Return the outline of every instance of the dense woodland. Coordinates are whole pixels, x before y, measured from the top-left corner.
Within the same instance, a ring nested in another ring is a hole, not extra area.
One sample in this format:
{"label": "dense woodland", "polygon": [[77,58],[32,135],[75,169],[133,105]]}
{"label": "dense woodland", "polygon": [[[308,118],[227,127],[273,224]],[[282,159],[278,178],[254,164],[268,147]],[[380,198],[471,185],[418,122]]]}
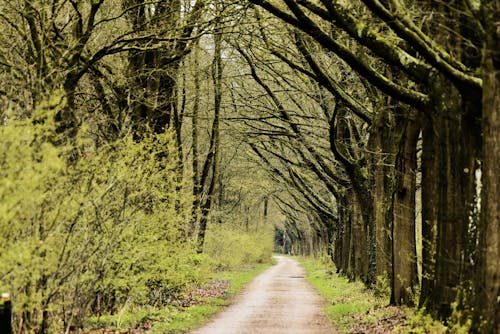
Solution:
{"label": "dense woodland", "polygon": [[275,249],[288,254],[327,255],[341,273],[370,287],[386,282],[390,288],[390,303],[422,308],[438,319],[468,327],[472,333],[498,333],[500,320],[500,228],[499,224],[500,172],[500,2],[496,0],[211,0],[81,0],[0,0],[0,289],[11,292],[15,307],[15,329],[27,333],[48,333],[80,326],[89,316],[116,312],[129,304],[159,306],[172,303],[178,295],[203,281],[204,272],[268,260],[274,235]]}

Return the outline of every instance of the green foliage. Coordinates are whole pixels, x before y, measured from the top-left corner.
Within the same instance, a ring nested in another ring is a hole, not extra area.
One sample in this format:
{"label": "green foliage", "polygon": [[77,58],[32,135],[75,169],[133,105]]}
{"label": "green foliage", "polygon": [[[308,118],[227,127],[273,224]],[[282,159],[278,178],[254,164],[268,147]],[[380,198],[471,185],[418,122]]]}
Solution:
{"label": "green foliage", "polygon": [[[179,180],[175,138],[169,133],[158,135],[145,135],[139,142],[128,136],[109,144],[95,147],[87,130],[82,128],[72,145],[62,145],[55,128],[54,115],[65,106],[64,95],[57,93],[54,98],[41,105],[30,120],[8,115],[0,129],[0,261],[0,290],[10,292],[13,299],[16,329],[29,333],[38,331],[42,328],[60,331],[69,326],[80,326],[92,315],[103,315],[92,318],[94,327],[100,324],[118,328],[132,328],[149,321],[164,322],[165,312],[158,311],[168,309],[169,317],[179,311],[168,306],[192,287],[197,286],[210,278],[212,270],[241,268],[244,264],[269,262],[272,248],[272,237],[268,230],[243,232],[233,227],[214,226],[207,233],[206,254],[197,254],[194,245],[186,240],[184,233],[189,222],[191,197],[183,192],[184,187]],[[209,314],[214,307],[207,305],[178,316],[197,319],[197,314]]]}
{"label": "green foliage", "polygon": [[[456,301],[451,303],[452,311],[451,318],[450,316],[449,323],[451,324],[450,333],[463,334],[470,333],[472,326],[472,320],[470,317],[470,313],[466,312],[460,305],[462,303]],[[465,292],[461,292],[457,295],[460,296],[465,295]]]}
{"label": "green foliage", "polygon": [[270,261],[273,249],[273,231],[271,226],[265,226],[260,229],[246,230],[236,225],[212,224],[207,232],[204,249],[204,253],[213,261],[213,265],[216,269],[221,271],[238,269],[246,264],[261,263],[267,263]]}
{"label": "green foliage", "polygon": [[417,334],[432,333],[440,334],[449,333],[448,328],[438,321],[434,319],[423,309],[422,309],[408,317],[408,327],[402,332],[407,333],[413,333]]}
{"label": "green foliage", "polygon": [[390,281],[386,272],[382,275],[377,276],[376,281],[373,287],[373,291],[376,297],[386,298],[391,295],[390,294],[391,292]]}
{"label": "green foliage", "polygon": [[148,306],[132,307],[129,305],[125,305],[116,315],[105,315],[90,317],[85,323],[85,327],[96,328],[121,329],[126,328],[138,328],[153,321],[164,321],[168,311],[167,307],[163,310]]}
{"label": "green foliage", "polygon": [[24,332],[33,332],[48,326],[58,327],[57,319],[66,325],[79,325],[88,314],[98,312],[117,312],[126,305],[146,304],[163,306],[188,287],[200,281],[199,261],[193,247],[183,239],[183,224],[187,215],[184,203],[190,197],[179,193],[180,186],[177,173],[175,143],[171,134],[145,136],[141,142],[136,142],[129,136],[111,144],[96,149],[86,137],[85,129],[81,129],[75,146],[55,145],[56,139],[54,115],[65,103],[56,93],[54,99],[41,106],[34,116],[35,121],[16,118],[10,114],[0,130],[0,237],[0,289],[11,293],[13,299],[16,325],[22,324]]}

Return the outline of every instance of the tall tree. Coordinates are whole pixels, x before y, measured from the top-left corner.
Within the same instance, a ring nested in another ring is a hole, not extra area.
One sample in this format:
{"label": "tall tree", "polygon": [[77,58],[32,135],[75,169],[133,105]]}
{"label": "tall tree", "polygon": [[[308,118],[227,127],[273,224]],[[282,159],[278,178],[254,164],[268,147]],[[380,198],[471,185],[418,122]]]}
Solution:
{"label": "tall tree", "polygon": [[480,254],[478,270],[479,278],[476,283],[477,295],[477,315],[482,324],[481,330],[491,332],[500,331],[500,278],[500,224],[498,200],[500,193],[500,173],[498,161],[500,153],[500,44],[500,33],[497,20],[500,14],[500,3],[496,1],[482,1],[482,23],[486,36],[483,51],[482,69],[483,79],[483,111],[482,115],[483,143],[482,188],[479,250]]}
{"label": "tall tree", "polygon": [[[480,23],[476,16],[477,6],[472,6],[467,2],[456,1],[445,5],[420,1],[412,7],[401,1],[382,2],[367,0],[349,7],[339,2],[325,0],[315,3],[305,0],[284,0],[278,3],[264,0],[250,0],[255,4],[308,35],[322,48],[340,57],[355,71],[382,92],[396,100],[416,108],[425,119],[423,162],[424,237],[426,243],[436,252],[424,252],[424,278],[421,299],[427,307],[444,318],[451,313],[451,303],[458,298],[471,279],[468,259],[467,232],[472,218],[474,226],[478,224],[470,215],[470,208],[474,206],[475,190],[473,172],[476,168],[476,161],[482,159],[480,113],[487,106],[481,103],[484,81],[476,74],[488,64],[477,60],[482,41]],[[440,19],[421,27],[415,23],[420,14],[430,9]],[[353,43],[370,52],[364,56],[357,55],[346,43]],[[342,38],[333,38],[331,32],[325,29],[326,23],[334,25]],[[448,27],[450,31],[462,31],[463,35],[450,35],[439,25]],[[380,69],[391,65],[392,76],[388,77]],[[464,300],[462,305],[466,310],[469,306]],[[483,208],[482,215],[490,209]]]}

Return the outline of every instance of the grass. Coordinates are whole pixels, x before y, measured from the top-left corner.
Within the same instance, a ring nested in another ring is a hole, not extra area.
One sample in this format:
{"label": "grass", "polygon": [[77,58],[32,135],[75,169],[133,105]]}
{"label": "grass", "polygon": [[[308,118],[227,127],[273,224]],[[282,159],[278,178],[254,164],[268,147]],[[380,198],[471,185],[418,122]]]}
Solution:
{"label": "grass", "polygon": [[434,320],[423,312],[412,308],[389,306],[388,285],[383,282],[373,290],[369,290],[360,282],[351,282],[346,278],[335,273],[335,269],[332,264],[311,258],[298,257],[297,260],[305,267],[307,279],[326,300],[325,314],[338,330],[343,333],[371,333],[375,332],[382,333],[433,333],[437,334],[452,333],[460,333],[464,331],[449,329],[438,321]]}
{"label": "grass", "polygon": [[334,325],[340,330],[344,332],[349,332],[352,326],[359,321],[356,317],[367,313],[368,311],[383,307],[388,304],[388,298],[378,297],[371,291],[367,290],[361,282],[349,282],[347,279],[336,274],[333,265],[329,265],[313,259],[305,258],[296,258],[305,268],[307,273],[306,277],[318,292],[321,295],[326,299],[327,303],[325,310],[325,314]]}
{"label": "grass", "polygon": [[118,330],[136,328],[143,326],[153,334],[171,334],[184,333],[200,326],[209,321],[212,316],[221,310],[230,303],[230,299],[236,294],[240,292],[252,279],[271,265],[271,263],[263,263],[238,271],[231,271],[215,273],[213,279],[223,279],[229,282],[228,294],[226,298],[206,298],[199,304],[183,308],[179,307],[167,306],[161,309],[155,308],[149,306],[137,307],[125,307],[116,314],[112,315],[107,315],[91,318],[86,325],[86,327],[98,329],[116,329]]}
{"label": "grass", "polygon": [[156,334],[167,333],[184,333],[201,325],[207,321],[211,316],[220,311],[223,306],[228,304],[223,300],[211,299],[205,304],[195,305],[182,310],[177,310],[177,309],[170,313],[170,317],[162,321],[154,322],[150,332]]}

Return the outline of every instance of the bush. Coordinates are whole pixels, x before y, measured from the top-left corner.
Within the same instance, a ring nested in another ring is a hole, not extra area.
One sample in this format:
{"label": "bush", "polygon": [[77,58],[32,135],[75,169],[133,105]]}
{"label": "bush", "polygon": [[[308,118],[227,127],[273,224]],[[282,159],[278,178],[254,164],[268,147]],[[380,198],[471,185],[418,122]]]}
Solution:
{"label": "bush", "polygon": [[249,231],[243,229],[239,226],[235,225],[219,224],[212,224],[207,232],[204,249],[204,253],[213,261],[212,265],[218,270],[235,270],[247,264],[264,263],[270,261],[272,255],[273,245],[273,231],[271,227],[263,227],[257,231],[253,230]]}
{"label": "bush", "polygon": [[0,128],[0,261],[0,289],[12,294],[17,330],[25,332],[45,332],[50,327],[59,331],[64,327],[81,324],[88,315],[117,311],[126,304],[165,304],[182,290],[198,281],[200,277],[195,251],[183,238],[183,225],[188,212],[183,209],[183,201],[191,199],[179,191],[174,137],[167,133],[161,136],[147,135],[138,143],[129,136],[96,150],[82,129],[74,145],[62,145],[55,131],[54,114],[64,106],[64,100],[56,97],[33,115],[36,122],[8,116]]}

